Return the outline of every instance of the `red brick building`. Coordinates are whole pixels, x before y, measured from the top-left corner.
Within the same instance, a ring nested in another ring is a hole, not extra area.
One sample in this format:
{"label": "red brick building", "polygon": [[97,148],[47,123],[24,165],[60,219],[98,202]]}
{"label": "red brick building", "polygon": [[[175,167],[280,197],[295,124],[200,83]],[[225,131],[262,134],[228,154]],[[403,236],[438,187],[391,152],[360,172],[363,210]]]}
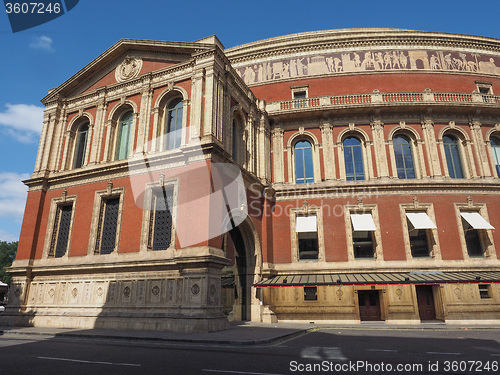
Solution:
{"label": "red brick building", "polygon": [[500,318],[499,210],[500,140],[500,91],[500,41],[482,37],[388,29],[355,29],[314,32],[278,37],[227,49],[214,37],[191,43],[132,40],[121,40],[43,99],[46,109],[38,156],[32,175],[17,257],[12,269],[13,285],[3,323],[57,326],[187,330],[223,330],[228,320],[355,322],[381,319],[389,323],[418,323],[422,320],[498,322]]}

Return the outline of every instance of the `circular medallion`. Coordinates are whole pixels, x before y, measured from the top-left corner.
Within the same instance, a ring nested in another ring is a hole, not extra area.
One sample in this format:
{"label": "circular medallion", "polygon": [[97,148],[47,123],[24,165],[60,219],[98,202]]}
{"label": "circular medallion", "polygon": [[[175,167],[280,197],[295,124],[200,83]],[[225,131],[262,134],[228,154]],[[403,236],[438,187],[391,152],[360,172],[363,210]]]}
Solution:
{"label": "circular medallion", "polygon": [[16,289],[14,293],[15,297],[17,298],[21,295],[21,291],[20,289]]}
{"label": "circular medallion", "polygon": [[210,294],[213,295],[216,293],[216,287],[213,283],[210,287]]}
{"label": "circular medallion", "polygon": [[199,294],[200,290],[200,286],[199,288],[198,284],[193,284],[193,286],[191,288],[191,292],[195,295]]}
{"label": "circular medallion", "polygon": [[158,296],[160,292],[160,288],[158,286],[154,286],[152,289],[152,291],[151,291],[154,296]]}
{"label": "circular medallion", "polygon": [[121,82],[129,80],[134,78],[138,76],[141,70],[143,61],[137,57],[126,56],[122,63],[118,65],[115,71],[115,77],[117,82]]}
{"label": "circular medallion", "polygon": [[131,293],[130,286],[129,288],[128,286],[124,288],[123,293],[125,297],[129,297]]}
{"label": "circular medallion", "polygon": [[72,292],[72,296],[75,297],[77,297],[78,293],[78,292],[77,288],[73,288]]}
{"label": "circular medallion", "polygon": [[54,289],[50,289],[48,293],[49,296],[52,297],[55,295],[55,291]]}
{"label": "circular medallion", "polygon": [[103,294],[103,290],[100,286],[97,290],[96,295],[97,293],[97,296],[101,297]]}

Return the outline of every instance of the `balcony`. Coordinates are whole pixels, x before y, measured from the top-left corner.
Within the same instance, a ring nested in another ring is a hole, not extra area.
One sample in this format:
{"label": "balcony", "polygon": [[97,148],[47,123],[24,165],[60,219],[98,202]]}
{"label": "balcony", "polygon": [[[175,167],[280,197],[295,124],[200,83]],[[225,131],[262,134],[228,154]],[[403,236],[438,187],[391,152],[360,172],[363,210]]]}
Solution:
{"label": "balcony", "polygon": [[475,93],[457,93],[433,92],[427,89],[423,92],[404,92],[382,93],[376,90],[368,94],[355,94],[326,96],[292,100],[280,101],[267,103],[266,108],[267,112],[271,115],[280,115],[306,111],[325,110],[331,110],[347,108],[351,109],[358,107],[388,107],[402,105],[416,105],[414,106],[427,105],[462,106],[471,107],[483,106],[497,108],[500,106],[500,95],[494,95]]}

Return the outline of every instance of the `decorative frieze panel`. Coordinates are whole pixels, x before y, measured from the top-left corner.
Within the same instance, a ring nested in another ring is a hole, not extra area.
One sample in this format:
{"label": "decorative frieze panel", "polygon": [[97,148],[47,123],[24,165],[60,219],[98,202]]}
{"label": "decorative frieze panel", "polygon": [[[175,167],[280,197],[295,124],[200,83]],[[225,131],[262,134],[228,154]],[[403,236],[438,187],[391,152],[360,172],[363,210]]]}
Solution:
{"label": "decorative frieze panel", "polygon": [[302,54],[292,57],[264,61],[256,64],[253,60],[250,64],[243,64],[237,67],[236,71],[246,84],[250,85],[282,79],[299,78],[321,75],[334,75],[344,73],[364,72],[405,71],[420,71],[424,70],[489,74],[500,75],[500,57],[484,54],[444,50],[418,50],[375,48],[371,50],[362,50],[330,53],[326,51],[322,53]]}

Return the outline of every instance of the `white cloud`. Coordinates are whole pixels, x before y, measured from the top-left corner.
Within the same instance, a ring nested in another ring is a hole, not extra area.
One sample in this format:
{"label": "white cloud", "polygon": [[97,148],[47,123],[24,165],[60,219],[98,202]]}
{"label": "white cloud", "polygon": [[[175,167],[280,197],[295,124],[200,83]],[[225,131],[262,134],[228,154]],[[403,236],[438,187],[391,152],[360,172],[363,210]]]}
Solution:
{"label": "white cloud", "polygon": [[6,133],[21,142],[26,143],[32,142],[38,139],[43,125],[43,115],[44,107],[34,106],[36,105],[18,104],[12,104],[6,103],[7,110],[0,112],[0,126],[3,126]]}
{"label": "white cloud", "polygon": [[53,42],[51,38],[47,36],[43,35],[42,36],[38,36],[34,38],[33,39],[29,46],[30,48],[48,51],[53,51],[53,47],[52,46]]}
{"label": "white cloud", "polygon": [[0,172],[0,216],[9,217],[13,220],[19,220],[23,215],[27,193],[27,188],[21,181],[29,178],[29,174],[27,173],[20,174],[11,172]]}
{"label": "white cloud", "polygon": [[13,242],[18,241],[19,239],[19,235],[10,233],[1,229],[0,230],[0,241]]}

